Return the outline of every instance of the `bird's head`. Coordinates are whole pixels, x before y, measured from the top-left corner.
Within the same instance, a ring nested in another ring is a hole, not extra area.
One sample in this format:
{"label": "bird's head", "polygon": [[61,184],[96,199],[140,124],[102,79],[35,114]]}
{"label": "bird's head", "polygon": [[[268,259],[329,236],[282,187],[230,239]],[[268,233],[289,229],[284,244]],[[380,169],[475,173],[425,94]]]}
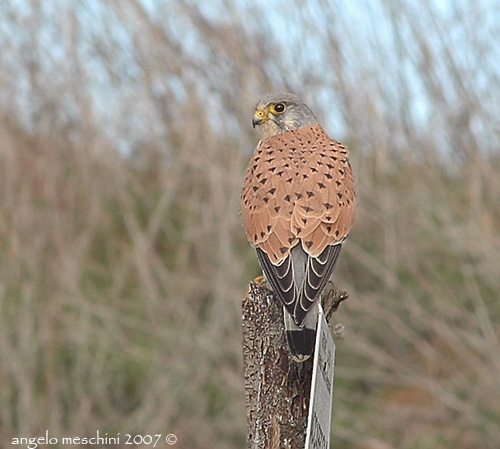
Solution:
{"label": "bird's head", "polygon": [[309,107],[299,98],[292,94],[284,93],[278,94],[266,94],[256,105],[252,123],[254,127],[258,127],[263,140],[283,132],[292,130],[317,123],[317,121]]}

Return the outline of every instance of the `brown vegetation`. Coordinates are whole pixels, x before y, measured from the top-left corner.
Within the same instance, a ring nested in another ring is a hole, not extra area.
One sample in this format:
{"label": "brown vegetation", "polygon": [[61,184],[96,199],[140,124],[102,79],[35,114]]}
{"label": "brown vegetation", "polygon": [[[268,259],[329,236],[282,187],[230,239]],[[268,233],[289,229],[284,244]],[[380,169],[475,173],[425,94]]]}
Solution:
{"label": "brown vegetation", "polygon": [[280,17],[255,4],[221,1],[218,10],[200,10],[190,0],[168,1],[150,11],[134,0],[88,2],[3,2],[0,12],[0,447],[10,447],[13,438],[43,435],[47,428],[54,437],[96,435],[176,433],[180,449],[245,447],[245,417],[241,351],[241,304],[248,281],[260,273],[254,253],[245,240],[237,207],[246,162],[257,140],[250,125],[253,104],[264,92],[290,90],[306,99],[333,136],[349,145],[358,187],[358,219],[334,276],[337,285],[351,294],[334,318],[346,325],[346,338],[338,343],[332,447],[359,449],[497,449],[500,441],[500,233],[499,82],[498,59],[499,13],[485,1],[441,8],[386,0],[372,3],[363,16],[319,0],[302,9],[289,0],[290,15]]}

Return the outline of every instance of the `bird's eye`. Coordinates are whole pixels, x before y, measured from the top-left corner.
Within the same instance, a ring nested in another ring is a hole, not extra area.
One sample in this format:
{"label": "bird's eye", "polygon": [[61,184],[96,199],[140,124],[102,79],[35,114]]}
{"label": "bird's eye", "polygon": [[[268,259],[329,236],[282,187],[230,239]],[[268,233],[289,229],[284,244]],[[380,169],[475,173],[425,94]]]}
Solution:
{"label": "bird's eye", "polygon": [[274,108],[273,108],[276,113],[283,113],[285,109],[285,105],[283,103],[279,103],[275,105]]}

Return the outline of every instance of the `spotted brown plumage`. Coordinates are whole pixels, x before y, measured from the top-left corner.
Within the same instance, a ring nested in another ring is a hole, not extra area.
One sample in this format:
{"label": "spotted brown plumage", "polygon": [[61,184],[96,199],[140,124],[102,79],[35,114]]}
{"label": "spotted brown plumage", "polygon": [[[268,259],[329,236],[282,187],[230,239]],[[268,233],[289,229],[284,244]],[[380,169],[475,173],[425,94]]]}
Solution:
{"label": "spotted brown plumage", "polygon": [[353,224],[355,204],[355,189],[347,149],[341,144],[331,139],[317,122],[309,108],[298,98],[290,94],[279,94],[265,96],[257,105],[253,124],[260,126],[262,138],[248,166],[241,201],[242,218],[248,239],[255,248],[267,282],[283,303],[286,312],[292,320],[285,320],[288,329],[292,321],[293,333],[298,343],[289,340],[292,353],[297,360],[305,360],[312,351],[314,332],[303,332],[316,328],[316,322],[308,323],[306,318],[313,308],[331,276],[342,245]]}

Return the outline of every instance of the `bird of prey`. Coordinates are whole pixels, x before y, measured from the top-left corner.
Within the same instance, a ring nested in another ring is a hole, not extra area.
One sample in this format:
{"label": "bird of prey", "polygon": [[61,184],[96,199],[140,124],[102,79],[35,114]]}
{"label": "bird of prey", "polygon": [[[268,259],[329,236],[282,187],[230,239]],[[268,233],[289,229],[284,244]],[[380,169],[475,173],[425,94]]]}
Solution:
{"label": "bird of prey", "polygon": [[355,188],[347,148],[329,137],[320,125],[310,109],[303,101],[293,94],[267,94],[256,104],[252,124],[259,129],[261,138],[247,169],[241,200],[241,213],[248,240],[255,249],[268,286],[274,291],[284,306],[285,326],[288,343],[293,359],[300,362],[307,360],[314,350],[319,298],[332,274],[342,246],[353,224],[355,207]]}

